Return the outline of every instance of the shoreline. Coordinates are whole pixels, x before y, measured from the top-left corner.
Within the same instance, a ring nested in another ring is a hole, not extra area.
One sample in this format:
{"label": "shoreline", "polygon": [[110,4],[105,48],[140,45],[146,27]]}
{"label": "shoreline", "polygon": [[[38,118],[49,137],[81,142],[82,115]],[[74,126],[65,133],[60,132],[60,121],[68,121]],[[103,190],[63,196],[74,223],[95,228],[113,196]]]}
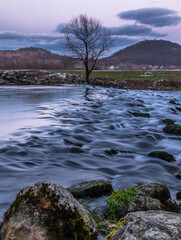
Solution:
{"label": "shoreline", "polygon": [[89,82],[86,82],[84,78],[80,75],[69,73],[65,73],[61,71],[59,72],[40,70],[11,70],[5,71],[0,71],[0,86],[12,86],[16,85],[25,86],[31,85],[35,86],[39,85],[46,86],[54,86],[62,84],[84,84],[93,86],[97,86],[109,88],[125,89],[140,90],[177,91],[181,90],[181,78],[174,78],[174,76],[170,79],[165,79],[167,80],[162,79],[156,80],[131,78],[123,79],[114,79],[110,77],[104,77],[90,78]]}

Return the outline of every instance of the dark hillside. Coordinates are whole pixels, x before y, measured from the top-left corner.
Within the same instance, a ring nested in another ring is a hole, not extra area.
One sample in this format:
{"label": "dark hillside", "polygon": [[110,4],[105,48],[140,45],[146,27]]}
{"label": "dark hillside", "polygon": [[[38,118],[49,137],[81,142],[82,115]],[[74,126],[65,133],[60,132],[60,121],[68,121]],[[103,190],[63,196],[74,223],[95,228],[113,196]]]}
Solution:
{"label": "dark hillside", "polygon": [[72,69],[75,67],[76,63],[72,58],[55,54],[43,49],[38,48],[34,48],[30,47],[32,48],[25,48],[13,51],[0,51],[0,69]]}
{"label": "dark hillside", "polygon": [[161,40],[146,40],[136,44],[119,51],[115,53],[111,56],[107,58],[103,59],[103,63],[111,64],[114,65],[118,65],[120,62],[124,64],[124,63],[135,64],[149,64],[163,66],[169,66],[173,65],[177,66],[181,66],[181,46],[178,44],[167,41]]}

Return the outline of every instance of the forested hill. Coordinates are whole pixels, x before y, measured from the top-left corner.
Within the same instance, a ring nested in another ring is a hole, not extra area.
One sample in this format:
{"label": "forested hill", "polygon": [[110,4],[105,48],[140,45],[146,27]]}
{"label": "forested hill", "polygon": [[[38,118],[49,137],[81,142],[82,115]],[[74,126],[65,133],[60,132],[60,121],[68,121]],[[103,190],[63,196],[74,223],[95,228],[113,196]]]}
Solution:
{"label": "forested hill", "polygon": [[181,47],[179,44],[173,43],[169,41],[159,40],[146,40],[138,43],[134,45],[128,47],[115,53],[111,56],[103,60],[108,63],[110,65],[116,65],[120,63],[120,62],[125,63],[140,64],[149,64],[163,66],[169,66],[173,65],[177,66],[181,66]]}
{"label": "forested hill", "polygon": [[[177,67],[181,67],[181,45],[177,44],[168,41],[160,40],[146,40],[136,44],[119,51],[113,54],[112,56],[99,60],[98,68],[105,69],[109,66],[113,65],[119,69],[129,68],[132,69],[142,67],[146,65],[155,65],[167,67],[173,66]],[[83,69],[83,65],[79,61],[72,58],[71,57],[61,56],[40,48],[35,48],[31,47],[12,51],[0,51],[0,69],[58,69],[62,70],[77,69]]]}
{"label": "forested hill", "polygon": [[64,56],[61,56],[40,48],[35,48],[31,47],[29,48],[25,48],[13,51],[0,51],[0,69],[72,69],[76,67],[76,63],[72,58]]}

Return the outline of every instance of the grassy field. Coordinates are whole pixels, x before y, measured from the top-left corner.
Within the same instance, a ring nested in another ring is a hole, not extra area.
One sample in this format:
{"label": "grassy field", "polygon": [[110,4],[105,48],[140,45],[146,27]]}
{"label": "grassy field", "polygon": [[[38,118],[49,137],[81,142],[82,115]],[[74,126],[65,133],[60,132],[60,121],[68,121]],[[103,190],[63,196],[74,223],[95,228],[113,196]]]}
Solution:
{"label": "grassy field", "polygon": [[[90,78],[100,78],[119,79],[123,80],[130,79],[139,79],[158,80],[162,80],[160,79],[168,80],[177,79],[181,80],[181,71],[94,71],[90,76]],[[58,72],[69,73],[79,75],[83,77],[84,75],[84,71],[56,71]]]}

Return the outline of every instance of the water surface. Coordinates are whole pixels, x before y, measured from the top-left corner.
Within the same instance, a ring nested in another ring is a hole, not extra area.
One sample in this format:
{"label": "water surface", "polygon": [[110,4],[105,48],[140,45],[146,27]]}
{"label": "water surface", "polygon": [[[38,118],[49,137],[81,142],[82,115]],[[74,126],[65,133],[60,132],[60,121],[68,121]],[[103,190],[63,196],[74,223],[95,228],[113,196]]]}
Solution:
{"label": "water surface", "polygon": [[[181,182],[173,176],[172,171],[178,170],[181,157],[181,140],[169,138],[175,136],[162,132],[164,125],[161,120],[165,118],[171,118],[181,125],[181,113],[176,106],[168,102],[173,99],[177,104],[181,104],[181,92],[169,92],[107,89],[82,86],[62,86],[60,87],[0,87],[0,182],[0,207],[1,217],[14,199],[19,190],[38,181],[50,181],[67,187],[72,184],[87,180],[105,178],[112,182],[114,189],[122,188],[145,182],[157,182],[167,184],[174,198],[176,191],[180,190]],[[174,163],[169,163],[159,159],[148,157],[148,153],[155,150],[166,151],[174,155],[178,160]],[[135,117],[129,112],[136,112],[150,113],[151,118]]]}

